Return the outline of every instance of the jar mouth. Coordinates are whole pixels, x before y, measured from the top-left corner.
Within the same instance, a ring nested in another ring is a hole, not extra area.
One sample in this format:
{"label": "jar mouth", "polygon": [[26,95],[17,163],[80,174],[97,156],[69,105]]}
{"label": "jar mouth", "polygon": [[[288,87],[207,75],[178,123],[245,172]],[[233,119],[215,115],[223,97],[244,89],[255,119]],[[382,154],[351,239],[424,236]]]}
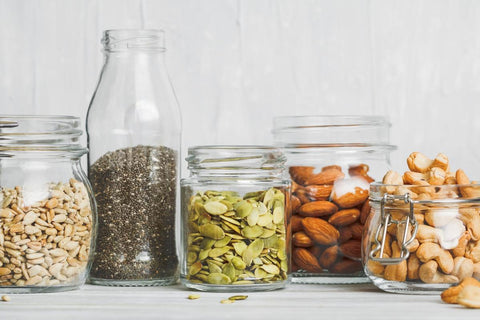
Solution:
{"label": "jar mouth", "polygon": [[104,30],[101,42],[106,52],[120,52],[132,49],[151,51],[158,51],[163,52],[166,50],[165,45],[165,38],[164,31],[159,29],[113,29],[109,30]]}
{"label": "jar mouth", "polygon": [[87,149],[82,147],[78,141],[83,132],[79,128],[81,123],[78,117],[62,115],[55,116],[45,115],[0,115],[0,156],[4,157],[13,156],[17,153],[42,152],[47,153],[67,153],[71,155],[80,156],[86,153]]}
{"label": "jar mouth", "polygon": [[[370,201],[375,202],[380,202],[385,195],[402,195],[409,194],[411,199],[415,202],[424,204],[435,203],[450,203],[475,202],[480,202],[480,184],[475,183],[471,184],[428,185],[400,185],[384,184],[380,182],[374,182],[370,184]],[[425,193],[425,197],[420,196]]]}
{"label": "jar mouth", "polygon": [[215,176],[246,175],[270,176],[281,175],[285,167],[286,158],[280,149],[271,146],[251,145],[209,145],[205,146],[197,146],[188,148],[188,155],[186,159],[188,163],[188,168],[193,175],[211,175]]}
{"label": "jar mouth", "polygon": [[368,148],[380,146],[385,146],[392,151],[396,147],[389,145],[389,129],[391,125],[384,117],[378,116],[342,115],[323,116],[311,115],[309,116],[283,116],[274,118],[274,128],[272,131],[274,135],[275,145],[287,148]]}

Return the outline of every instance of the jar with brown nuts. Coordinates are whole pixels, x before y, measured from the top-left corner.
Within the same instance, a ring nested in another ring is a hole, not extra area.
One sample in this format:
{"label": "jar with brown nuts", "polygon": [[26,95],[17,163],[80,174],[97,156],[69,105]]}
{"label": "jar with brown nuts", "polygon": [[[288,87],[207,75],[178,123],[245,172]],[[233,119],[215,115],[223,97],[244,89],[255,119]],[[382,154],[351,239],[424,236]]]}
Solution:
{"label": "jar with brown nuts", "polygon": [[289,233],[286,227],[290,182],[285,175],[285,158],[278,148],[263,146],[206,146],[189,148],[188,165],[191,173],[190,177],[182,180],[182,220],[181,281],[187,287],[204,291],[257,291],[283,288],[288,282]]}
{"label": "jar with brown nuts", "polygon": [[362,270],[361,259],[361,239],[365,221],[370,210],[368,202],[369,184],[376,179],[380,179],[382,175],[389,167],[389,154],[396,147],[389,145],[389,124],[384,118],[378,117],[350,116],[302,116],[298,117],[277,117],[274,122],[274,136],[276,145],[282,147],[287,158],[287,164],[292,182],[292,215],[289,225],[292,231],[292,281],[298,283],[356,283],[369,281]]}
{"label": "jar with brown nuts", "polygon": [[363,261],[366,273],[378,287],[386,291],[405,293],[437,293],[462,280],[472,276],[480,279],[480,185],[470,180],[463,170],[451,170],[448,159],[444,154],[440,154],[433,160],[418,152],[413,152],[407,160],[409,170],[402,175],[394,171],[390,171],[384,176],[383,183],[375,183],[371,185],[370,203],[372,212],[366,224],[368,230],[364,235]]}
{"label": "jar with brown nuts", "polygon": [[89,183],[80,163],[81,156],[87,153],[87,149],[78,144],[78,139],[82,132],[79,128],[80,122],[78,118],[65,116],[1,116],[0,121],[0,293],[28,293],[61,291],[74,289],[84,284],[90,268],[96,227],[96,207]]}

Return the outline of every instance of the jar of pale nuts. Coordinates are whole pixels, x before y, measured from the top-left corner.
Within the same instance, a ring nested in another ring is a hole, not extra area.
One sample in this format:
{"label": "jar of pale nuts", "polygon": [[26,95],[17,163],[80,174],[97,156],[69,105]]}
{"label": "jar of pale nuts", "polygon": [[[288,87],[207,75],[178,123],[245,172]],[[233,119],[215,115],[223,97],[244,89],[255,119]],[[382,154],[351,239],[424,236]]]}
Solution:
{"label": "jar of pale nuts", "polygon": [[292,196],[291,201],[292,215],[289,223],[292,233],[292,281],[299,283],[356,283],[369,281],[363,272],[361,262],[361,239],[365,221],[370,210],[368,202],[369,184],[384,173],[389,167],[389,153],[396,148],[389,144],[389,124],[384,118],[359,116],[301,116],[299,117],[279,117],[274,120],[274,132],[275,144],[282,148],[287,158],[287,164],[292,182]]}
{"label": "jar of pale nuts", "polygon": [[364,234],[362,255],[366,273],[376,286],[385,291],[403,293],[435,294],[467,278],[474,277],[480,280],[480,185],[470,181],[463,170],[451,171],[447,157],[442,154],[431,160],[419,153],[411,153],[408,162],[410,170],[401,175],[391,170],[385,176],[382,183],[371,184],[370,195],[371,213],[366,223],[367,230]]}
{"label": "jar of pale nuts", "polygon": [[69,290],[80,287],[85,282],[91,263],[91,258],[95,234],[96,208],[90,186],[80,163],[81,156],[87,153],[87,149],[81,146],[77,141],[83,132],[79,129],[80,122],[78,118],[66,116],[1,116],[0,121],[0,292],[23,293],[48,292]]}

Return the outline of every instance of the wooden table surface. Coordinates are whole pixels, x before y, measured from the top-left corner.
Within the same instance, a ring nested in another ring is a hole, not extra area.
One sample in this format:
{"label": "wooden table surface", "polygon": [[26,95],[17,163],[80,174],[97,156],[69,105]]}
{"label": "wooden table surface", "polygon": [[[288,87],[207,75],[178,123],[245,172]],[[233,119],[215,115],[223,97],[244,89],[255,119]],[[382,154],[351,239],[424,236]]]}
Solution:
{"label": "wooden table surface", "polygon": [[[285,289],[269,292],[246,293],[249,299],[231,304],[221,304],[220,300],[228,298],[233,293],[212,293],[194,292],[180,286],[135,288],[107,287],[88,285],[79,290],[59,293],[9,295],[12,301],[0,303],[0,319],[158,319],[242,319],[246,320],[259,319],[265,320],[278,319],[392,319],[480,319],[480,309],[476,310],[467,309],[456,305],[448,305],[441,302],[439,295],[407,295],[384,293],[377,289],[371,284],[347,285],[316,285],[292,284]],[[197,293],[201,296],[198,300],[187,300],[188,294]]]}

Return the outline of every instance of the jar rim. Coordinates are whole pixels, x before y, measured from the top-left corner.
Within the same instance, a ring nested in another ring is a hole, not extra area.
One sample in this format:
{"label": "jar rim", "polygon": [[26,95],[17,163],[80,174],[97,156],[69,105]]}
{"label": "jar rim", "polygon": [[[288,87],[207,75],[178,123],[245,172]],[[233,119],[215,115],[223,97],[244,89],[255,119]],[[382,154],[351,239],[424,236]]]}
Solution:
{"label": "jar rim", "polygon": [[15,156],[20,154],[24,155],[32,152],[36,154],[43,153],[53,156],[70,155],[68,156],[78,157],[86,153],[87,149],[81,146],[78,141],[83,132],[80,128],[81,121],[79,117],[64,115],[0,115],[0,157],[8,157]]}
{"label": "jar rim", "polygon": [[390,127],[391,125],[385,117],[379,116],[351,115],[303,115],[297,116],[280,116],[274,117],[274,127],[273,132],[280,130],[291,128],[295,128],[296,125],[301,125],[301,127],[305,127],[305,122],[310,123],[316,126],[343,126],[366,125],[382,125],[386,124]]}
{"label": "jar rim", "polygon": [[282,174],[285,168],[286,157],[280,149],[272,146],[262,145],[204,145],[202,146],[196,146],[188,148],[188,155],[186,159],[188,163],[188,168],[192,175],[217,176],[231,176],[233,175],[267,177],[278,176]]}
{"label": "jar rim", "polygon": [[132,49],[147,51],[154,51],[163,52],[166,50],[165,43],[165,31],[161,29],[108,29],[103,32],[103,35],[101,41],[104,47],[104,52],[118,52],[125,51]]}
{"label": "jar rim", "polygon": [[[459,184],[437,185],[405,185],[385,184],[381,182],[374,182],[370,184],[370,201],[375,202],[381,202],[385,194],[394,194],[386,189],[389,188],[402,188],[404,192],[401,194],[403,195],[407,193],[413,194],[430,193],[431,195],[432,187],[434,192],[432,198],[433,199],[415,199],[415,197],[410,197],[414,202],[423,204],[438,203],[455,203],[476,202],[480,202],[480,184],[477,183],[473,184]],[[474,188],[479,190],[478,197],[477,195],[471,196],[458,196],[454,197],[454,191],[459,190],[466,189],[469,188]],[[420,191],[425,190],[424,193]]]}
{"label": "jar rim", "polygon": [[391,126],[390,122],[384,117],[380,116],[346,115],[303,115],[301,116],[283,116],[275,117],[273,121],[274,126],[272,132],[274,136],[275,145],[285,148],[368,148],[384,147],[390,150],[395,149],[395,146],[389,144],[389,130]]}

